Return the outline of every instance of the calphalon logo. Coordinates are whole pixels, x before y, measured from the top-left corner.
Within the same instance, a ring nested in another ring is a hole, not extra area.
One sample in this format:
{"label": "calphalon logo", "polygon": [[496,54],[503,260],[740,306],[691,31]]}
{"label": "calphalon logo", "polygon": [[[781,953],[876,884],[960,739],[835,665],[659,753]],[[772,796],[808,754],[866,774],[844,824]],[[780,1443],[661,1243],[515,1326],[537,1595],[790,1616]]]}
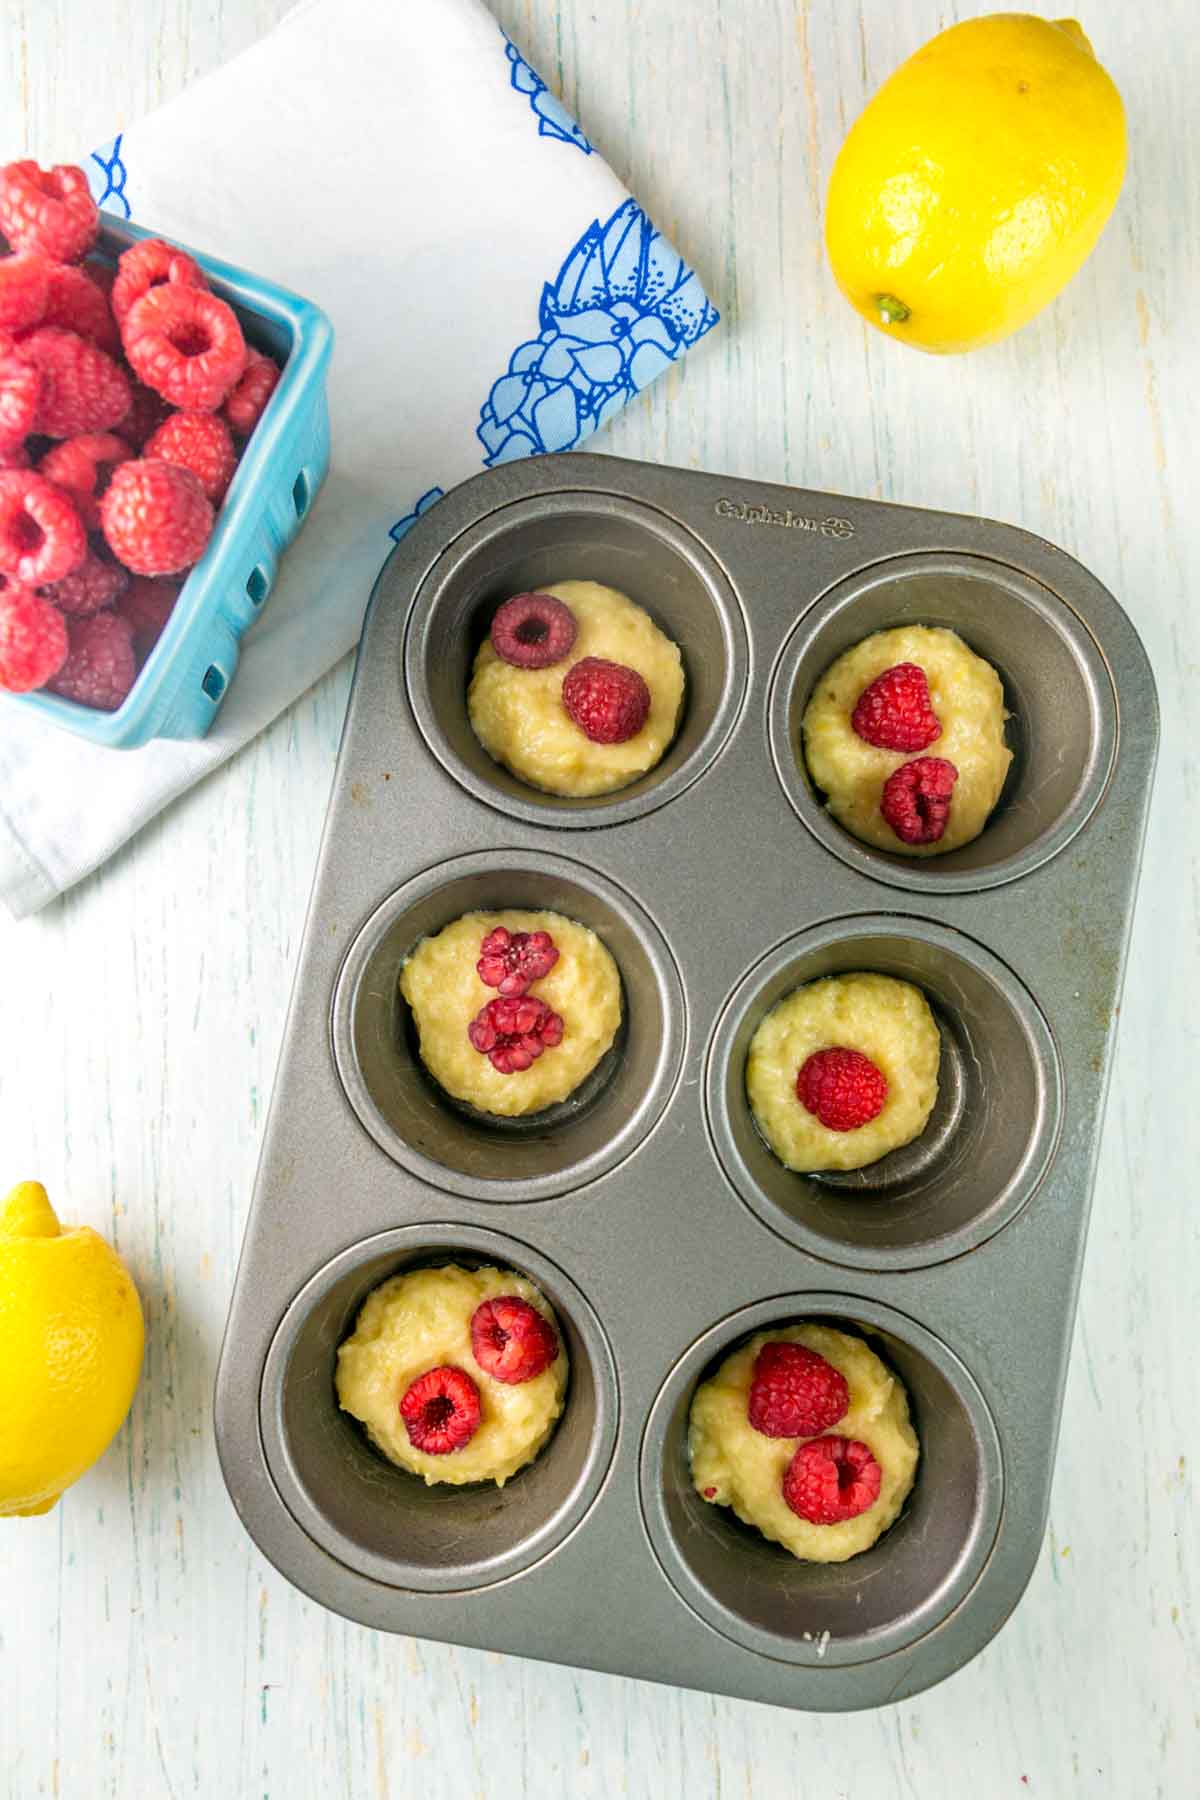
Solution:
{"label": "calphalon logo", "polygon": [[843,539],[855,535],[856,527],[851,520],[836,515],[819,518],[797,514],[790,509],[780,510],[766,506],[721,498],[715,504],[714,510],[718,516],[753,525],[766,525]]}

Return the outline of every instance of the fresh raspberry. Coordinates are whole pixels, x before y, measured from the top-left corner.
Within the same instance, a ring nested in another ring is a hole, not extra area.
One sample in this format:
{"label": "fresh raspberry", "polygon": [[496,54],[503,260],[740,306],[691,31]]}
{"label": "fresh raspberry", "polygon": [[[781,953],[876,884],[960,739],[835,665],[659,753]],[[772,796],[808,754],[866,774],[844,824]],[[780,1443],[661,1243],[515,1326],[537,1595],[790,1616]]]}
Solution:
{"label": "fresh raspberry", "polygon": [[85,270],[76,266],[52,265],[49,270],[46,302],[40,323],[68,329],[108,354],[115,356],[120,354],[120,337],[105,295]]}
{"label": "fresh raspberry", "polygon": [[577,622],[570,608],[554,596],[536,591],[515,595],[501,605],[493,618],[490,630],[491,644],[503,661],[517,667],[534,670],[551,666],[565,659],[574,644],[577,633]]}
{"label": "fresh raspberry", "polygon": [[417,1450],[433,1455],[449,1454],[460,1449],[472,1438],[479,1426],[481,1415],[480,1397],[475,1383],[463,1370],[451,1365],[443,1365],[428,1371],[410,1385],[400,1401],[399,1408],[410,1441]]}
{"label": "fresh raspberry", "polygon": [[135,576],[117,602],[117,611],[131,625],[135,652],[140,662],[144,661],[154,647],[172,612],[181,588],[181,583]]}
{"label": "fresh raspberry", "polygon": [[903,842],[910,844],[930,843],[941,839],[948,821],[953,788],[958,778],[958,770],[952,762],[938,757],[920,757],[897,768],[882,787],[881,812],[890,827]]}
{"label": "fresh raspberry", "polygon": [[143,455],[190,469],[197,477],[210,501],[217,506],[222,500],[237,465],[237,456],[228,427],[222,417],[210,412],[174,412],[152,435],[143,446]]}
{"label": "fresh raspberry", "polygon": [[811,1054],[798,1071],[795,1086],[798,1100],[829,1129],[843,1133],[859,1128],[878,1115],[885,1103],[888,1091],[887,1081],[875,1064],[859,1050],[844,1048],[826,1048]]}
{"label": "fresh raspberry", "polygon": [[468,1038],[479,1054],[485,1054],[500,1073],[505,1074],[526,1070],[544,1049],[561,1044],[564,1029],[562,1019],[542,1001],[526,995],[519,997],[499,997],[484,1006],[468,1027]]}
{"label": "fresh raspberry", "polygon": [[42,374],[22,357],[12,338],[5,333],[0,333],[0,450],[10,454],[23,447],[26,436],[32,431],[42,397],[43,381]]}
{"label": "fresh raspberry", "polygon": [[201,554],[213,530],[213,509],[194,473],[174,465],[149,458],[119,464],[100,503],[101,526],[108,545],[119,561],[136,574],[168,575],[190,567]]}
{"label": "fresh raspberry", "polygon": [[271,358],[248,345],[245,371],[229,395],[223,406],[223,414],[235,435],[245,438],[253,431],[280,379],[281,369]]}
{"label": "fresh raspberry", "polygon": [[130,405],[130,386],[124,371],[109,356],[71,331],[55,326],[41,326],[18,343],[17,354],[41,372],[44,382],[33,430],[57,439],[108,431],[125,417]]}
{"label": "fresh raspberry", "polygon": [[30,471],[8,471],[0,474],[0,571],[33,588],[62,579],[81,564],[87,551],[86,531],[69,496],[38,473]]}
{"label": "fresh raspberry", "polygon": [[14,693],[27,692],[41,687],[62,668],[68,653],[68,637],[66,623],[55,607],[30,589],[8,582],[0,592],[0,689]]}
{"label": "fresh raspberry", "polygon": [[83,170],[76,166],[56,166],[47,172],[31,160],[20,160],[0,168],[0,229],[15,251],[36,251],[57,262],[72,263],[81,259],[91,247],[97,235],[100,217]]}
{"label": "fresh raspberry", "polygon": [[109,433],[97,433],[71,438],[53,446],[40,461],[39,472],[67,492],[73,501],[87,530],[96,530],[99,525],[99,498],[107,488],[113,470],[119,463],[133,459],[134,454],[122,437]]}
{"label": "fresh raspberry", "polygon": [[129,623],[114,611],[102,611],[90,617],[73,619],[68,622],[69,652],[65,663],[49,685],[51,690],[61,696],[97,710],[115,711],[126,698],[136,679],[136,663]]}
{"label": "fresh raspberry", "polygon": [[880,1494],[882,1469],[867,1445],[858,1440],[832,1435],[815,1438],[799,1447],[785,1471],[782,1484],[783,1499],[793,1513],[815,1524],[833,1524],[854,1518],[872,1506]]}
{"label": "fresh raspberry", "polygon": [[941,724],[932,707],[926,674],[918,664],[902,663],[886,670],[862,691],[851,715],[852,728],[860,738],[878,748],[909,753],[925,749],[941,735]]}
{"label": "fresh raspberry", "polygon": [[0,441],[0,472],[8,470],[23,470],[31,467],[31,460],[28,450],[23,442],[17,443],[6,449]]}
{"label": "fresh raspberry", "polygon": [[849,1388],[842,1373],[819,1354],[796,1342],[780,1341],[766,1343],[756,1356],[746,1415],[753,1429],[770,1438],[811,1437],[826,1431],[844,1416],[849,1406]]}
{"label": "fresh raspberry", "polygon": [[149,438],[172,414],[172,410],[161,396],[140,382],[135,381],[131,384],[131,400],[129,414],[121,421],[121,435],[136,451],[141,449]]}
{"label": "fresh raspberry", "polygon": [[621,743],[635,736],[642,728],[650,711],[651,695],[643,676],[630,667],[597,657],[587,657],[576,663],[569,671],[562,684],[562,700],[568,715],[592,742],[607,744]]}
{"label": "fresh raspberry", "polygon": [[544,931],[510,933],[504,927],[498,927],[483,938],[480,957],[476,966],[480,979],[486,986],[496,988],[501,996],[512,997],[524,995],[533,982],[546,976],[559,960],[559,952],[550,934]]}
{"label": "fresh raspberry", "polygon": [[105,298],[106,302],[110,302],[117,271],[114,265],[99,258],[89,258],[82,266],[83,271]]}
{"label": "fresh raspberry", "polygon": [[123,322],[122,335],[127,358],[135,374],[177,408],[193,411],[216,411],[243,374],[247,350],[240,325],[230,306],[206,290],[169,283],[153,288],[134,303]]}
{"label": "fresh raspberry", "polygon": [[111,292],[112,314],[121,326],[133,305],[153,288],[165,284],[173,284],[200,289],[207,289],[207,281],[193,257],[160,239],[153,238],[139,241],[121,254]]}
{"label": "fresh raspberry", "polygon": [[47,300],[51,265],[40,255],[27,253],[0,259],[0,330],[17,331],[28,329],[42,322]]}
{"label": "fresh raspberry", "polygon": [[521,1384],[538,1376],[555,1361],[559,1353],[558,1335],[543,1314],[525,1300],[516,1296],[503,1296],[482,1303],[473,1314],[471,1322],[472,1350],[476,1361],[484,1372],[503,1384]]}
{"label": "fresh raspberry", "polygon": [[113,605],[127,588],[131,578],[126,570],[114,562],[103,559],[89,552],[78,568],[58,582],[40,587],[39,592],[65,614],[75,617],[89,616]]}

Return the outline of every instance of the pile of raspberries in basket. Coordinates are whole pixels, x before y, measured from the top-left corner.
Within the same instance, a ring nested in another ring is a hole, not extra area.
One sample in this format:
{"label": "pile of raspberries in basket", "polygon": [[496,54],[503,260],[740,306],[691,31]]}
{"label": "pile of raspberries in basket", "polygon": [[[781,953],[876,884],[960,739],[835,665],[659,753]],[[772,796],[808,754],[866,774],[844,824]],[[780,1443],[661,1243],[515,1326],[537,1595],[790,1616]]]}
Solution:
{"label": "pile of raspberries in basket", "polygon": [[46,171],[26,159],[0,168],[0,690],[18,693],[40,688],[108,712],[121,705],[168,619],[186,572],[202,554],[242,450],[280,376],[276,363],[246,343],[234,310],[210,291],[194,259],[160,239],[143,239],[121,255],[115,268],[91,256],[100,218],[82,169],[62,165]]}

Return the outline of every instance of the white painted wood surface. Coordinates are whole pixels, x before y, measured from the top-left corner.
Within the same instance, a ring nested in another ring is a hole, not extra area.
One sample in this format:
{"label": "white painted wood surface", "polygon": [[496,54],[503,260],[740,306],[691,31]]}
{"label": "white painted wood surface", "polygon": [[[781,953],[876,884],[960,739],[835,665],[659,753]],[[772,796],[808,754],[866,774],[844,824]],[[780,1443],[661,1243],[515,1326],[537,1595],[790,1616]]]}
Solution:
{"label": "white painted wood surface", "polygon": [[[976,7],[895,0],[496,0],[496,11],[653,214],[699,266],[726,315],[723,329],[602,437],[603,450],[993,515],[1039,531],[1084,558],[1123,600],[1144,636],[1159,676],[1166,728],[1047,1541],[1027,1598],[993,1646],[943,1688],[877,1715],[819,1718],[374,1634],[330,1616],[286,1586],[244,1536],[224,1495],[210,1435],[212,1381],[348,683],[341,669],[82,889],[25,926],[0,925],[0,1183],[38,1173],[67,1214],[110,1233],[134,1267],[150,1314],[146,1372],[129,1426],[105,1461],[45,1521],[0,1525],[0,1789],[6,1796],[427,1796],[937,1796],[1192,1795],[1200,1781],[1196,1510],[1198,1233],[1198,613],[1196,293],[1200,292],[1200,71],[1192,0],[1091,0],[1084,22],[1129,105],[1133,165],[1119,211],[1086,271],[1057,305],[1009,343],[962,361],[919,358],[868,334],[837,295],[822,259],[818,222],[824,184],[844,127],[889,69],[940,26]],[[0,152],[66,159],[248,43],[287,9],[281,0],[0,0]]]}

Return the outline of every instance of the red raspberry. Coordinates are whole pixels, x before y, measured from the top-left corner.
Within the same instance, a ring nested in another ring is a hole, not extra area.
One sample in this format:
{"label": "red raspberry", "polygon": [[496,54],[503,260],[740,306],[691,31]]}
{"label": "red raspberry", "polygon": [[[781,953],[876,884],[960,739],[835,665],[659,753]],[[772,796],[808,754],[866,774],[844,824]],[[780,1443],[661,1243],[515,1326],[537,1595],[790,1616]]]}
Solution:
{"label": "red raspberry", "polygon": [[46,302],[40,323],[68,329],[106,353],[115,356],[120,354],[120,337],[105,295],[85,270],[74,266],[52,265],[49,270]]}
{"label": "red raspberry", "polygon": [[228,427],[222,417],[210,412],[175,412],[152,434],[143,447],[143,455],[190,469],[197,477],[210,501],[216,506],[222,500],[237,465],[237,456]]}
{"label": "red raspberry", "polygon": [[953,788],[958,778],[958,770],[952,762],[939,757],[922,757],[900,765],[883,785],[880,811],[890,827],[904,843],[921,844],[937,841],[942,837],[948,821]]}
{"label": "red raspberry", "polygon": [[128,361],[136,375],[175,406],[190,411],[216,411],[243,374],[247,352],[240,325],[230,306],[206,290],[168,283],[152,289],[133,305],[123,321],[122,336]]}
{"label": "red raspberry", "polygon": [[42,321],[46,306],[51,265],[39,254],[21,254],[0,259],[0,330],[17,331],[34,327]]}
{"label": "red raspberry", "polygon": [[133,578],[117,603],[117,611],[131,626],[135,651],[140,661],[144,661],[154,647],[172,612],[182,586],[178,582],[158,580],[138,576]]}
{"label": "red raspberry", "polygon": [[112,314],[121,326],[133,305],[154,287],[165,284],[174,284],[200,289],[207,289],[207,280],[192,257],[161,239],[153,238],[140,241],[121,254],[111,292]]}
{"label": "red raspberry", "polygon": [[822,1356],[800,1344],[788,1341],[766,1343],[756,1357],[746,1413],[753,1429],[770,1438],[811,1437],[827,1430],[844,1416],[849,1406],[849,1390],[844,1376]]}
{"label": "red raspberry", "polygon": [[67,492],[73,501],[87,530],[96,530],[99,525],[99,497],[107,488],[114,466],[133,458],[133,453],[123,438],[110,433],[85,435],[65,440],[48,451],[39,464],[39,472]]}
{"label": "red raspberry", "polygon": [[131,401],[129,414],[121,421],[121,435],[136,450],[140,450],[156,429],[171,416],[172,410],[162,397],[141,382],[131,382]]}
{"label": "red raspberry", "polygon": [[38,473],[26,471],[0,472],[0,571],[33,588],[62,579],[81,564],[87,551],[86,533],[71,498]]}
{"label": "red raspberry", "polygon": [[18,348],[7,334],[0,332],[0,450],[10,455],[23,447],[26,436],[32,431],[42,397],[43,379],[39,371],[23,359]]}
{"label": "red raspberry", "polygon": [[519,932],[511,935],[504,927],[497,927],[483,939],[476,971],[484,985],[498,989],[500,995],[506,997],[524,995],[533,982],[547,975],[558,961],[560,954],[549,933],[542,931],[533,933]]}
{"label": "red raspberry", "polygon": [[851,716],[852,728],[860,738],[876,747],[908,753],[925,749],[941,735],[941,724],[932,708],[927,678],[923,669],[915,663],[902,663],[886,670],[867,686],[860,695]]}
{"label": "red raspberry", "polygon": [[6,449],[0,443],[0,471],[27,469],[31,467],[31,461],[26,445],[22,442]]}
{"label": "red raspberry", "polygon": [[562,699],[568,715],[592,742],[607,744],[621,743],[635,736],[644,726],[651,704],[650,691],[643,677],[630,667],[597,657],[587,657],[575,664],[563,680]]}
{"label": "red raspberry", "polygon": [[525,669],[539,669],[551,666],[565,659],[574,644],[577,633],[577,622],[569,607],[555,597],[544,593],[530,592],[514,596],[502,604],[492,620],[490,635],[493,648],[506,663]]}
{"label": "red raspberry", "polygon": [[498,997],[482,1009],[468,1027],[468,1038],[478,1053],[487,1055],[494,1067],[502,1074],[523,1071],[546,1049],[562,1043],[563,1020],[542,1001],[525,995],[521,997]]}
{"label": "red raspberry", "polygon": [[117,271],[113,265],[98,258],[90,258],[82,266],[84,272],[102,294],[109,302],[115,281]]}
{"label": "red raspberry", "polygon": [[75,617],[89,616],[113,605],[129,585],[130,579],[128,572],[116,563],[103,559],[89,552],[80,566],[58,582],[42,586],[38,591],[65,614]]}
{"label": "red raspberry", "polygon": [[558,1338],[551,1324],[539,1310],[518,1296],[504,1296],[481,1303],[471,1319],[472,1351],[481,1369],[500,1383],[516,1385],[531,1380],[553,1364],[559,1353]]}
{"label": "red raspberry", "polygon": [[68,623],[69,651],[65,664],[49,684],[51,690],[61,696],[97,710],[115,711],[126,698],[136,679],[136,665],[129,623],[113,611],[104,611],[89,617],[73,619]]}
{"label": "red raspberry", "polygon": [[400,1401],[399,1408],[410,1441],[416,1449],[431,1455],[443,1455],[459,1450],[473,1437],[480,1423],[481,1411],[479,1392],[474,1382],[463,1370],[451,1365],[443,1365],[430,1370],[411,1384]]}
{"label": "red raspberry", "polygon": [[795,1514],[815,1524],[833,1524],[857,1517],[874,1504],[880,1493],[882,1470],[868,1446],[860,1441],[837,1436],[822,1436],[805,1443],[796,1451],[783,1476],[782,1489],[784,1501]]}
{"label": "red raspberry", "polygon": [[887,1081],[875,1064],[861,1052],[846,1048],[826,1048],[809,1055],[797,1074],[796,1093],[802,1105],[829,1129],[843,1133],[859,1128],[878,1115],[885,1103],[888,1091]]}
{"label": "red raspberry", "polygon": [[148,575],[169,575],[190,567],[199,558],[212,532],[214,512],[196,476],[189,470],[157,460],[143,459],[119,464],[100,503],[101,525],[106,540],[115,557],[134,573]]}
{"label": "red raspberry", "polygon": [[33,428],[35,432],[59,439],[106,432],[121,421],[130,408],[130,387],[125,373],[109,356],[74,333],[57,326],[44,326],[25,336],[17,347],[17,354],[41,372],[44,384]]}
{"label": "red raspberry", "polygon": [[235,435],[246,438],[253,431],[279,381],[281,372],[277,364],[268,356],[248,345],[245,371],[223,404],[223,414]]}
{"label": "red raspberry", "polygon": [[0,689],[13,693],[27,692],[41,687],[62,668],[68,653],[68,636],[65,622],[54,606],[29,589],[8,582],[0,592]]}
{"label": "red raspberry", "polygon": [[57,262],[73,263],[81,259],[94,243],[99,225],[99,214],[83,170],[75,166],[59,166],[43,171],[34,160],[21,160],[0,168],[0,229],[15,251],[36,251]]}

